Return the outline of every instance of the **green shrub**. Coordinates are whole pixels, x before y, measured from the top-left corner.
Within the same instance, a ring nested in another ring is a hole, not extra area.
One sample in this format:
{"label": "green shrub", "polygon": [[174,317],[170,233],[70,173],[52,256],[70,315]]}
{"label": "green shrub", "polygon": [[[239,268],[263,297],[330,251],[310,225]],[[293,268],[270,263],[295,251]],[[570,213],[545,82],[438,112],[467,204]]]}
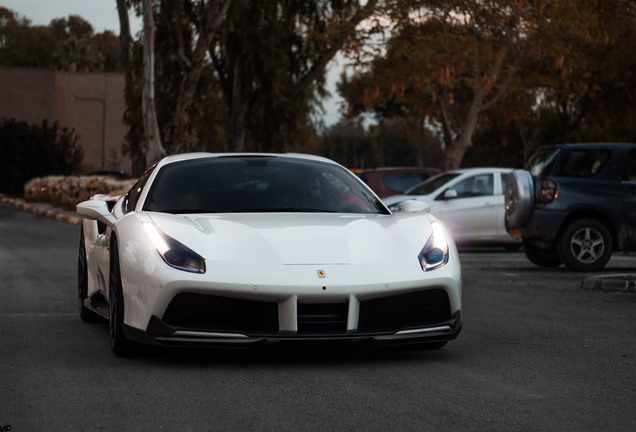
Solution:
{"label": "green shrub", "polygon": [[78,138],[74,129],[60,127],[56,121],[50,127],[46,119],[39,125],[30,125],[25,122],[10,119],[0,121],[0,193],[22,197],[24,193],[24,185],[29,179],[51,175],[68,175],[76,173],[83,158],[83,150],[78,144]]}

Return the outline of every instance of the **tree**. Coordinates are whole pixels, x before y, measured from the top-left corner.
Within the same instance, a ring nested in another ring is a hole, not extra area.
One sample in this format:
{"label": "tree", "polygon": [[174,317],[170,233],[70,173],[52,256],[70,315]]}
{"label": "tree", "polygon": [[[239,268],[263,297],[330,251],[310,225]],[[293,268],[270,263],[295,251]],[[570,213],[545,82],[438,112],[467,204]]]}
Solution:
{"label": "tree", "polygon": [[32,125],[25,122],[9,119],[0,121],[0,152],[3,156],[0,160],[0,192],[22,197],[24,193],[24,183],[32,178],[49,175],[67,175],[76,174],[83,158],[83,149],[79,146],[77,134],[74,129],[62,127],[56,122],[51,125],[44,119],[40,125]]}
{"label": "tree", "polygon": [[91,45],[103,56],[103,70],[110,72],[121,72],[123,69],[122,65],[121,48],[120,43],[117,37],[113,32],[107,30],[97,34],[90,39]]}
{"label": "tree", "polygon": [[376,165],[375,157],[377,153],[375,150],[375,144],[376,140],[364,129],[360,123],[353,121],[346,121],[332,127],[328,132],[323,135],[321,143],[320,153],[348,167],[360,169]]}
{"label": "tree", "polygon": [[49,27],[52,33],[57,40],[61,42],[73,37],[79,40],[92,38],[94,35],[94,30],[91,24],[78,15],[69,15],[69,18],[58,18],[51,20]]}
{"label": "tree", "polygon": [[[351,106],[381,106],[389,102],[398,106],[401,114],[418,111],[441,130],[445,145],[445,169],[458,168],[466,151],[473,143],[472,138],[482,115],[496,106],[510,93],[523,85],[519,77],[521,62],[533,58],[542,58],[544,49],[549,46],[552,53],[568,44],[559,34],[564,30],[585,28],[591,24],[578,8],[579,3],[560,0],[494,0],[486,2],[475,0],[460,0],[449,2],[440,0],[418,1],[405,0],[392,2],[386,11],[393,19],[393,35],[389,41],[386,54],[375,59],[367,72],[359,75],[351,84],[346,94]],[[534,89],[526,89],[531,95]]]}
{"label": "tree", "polygon": [[[303,2],[287,0],[266,1],[228,0],[192,1],[160,0],[132,0],[137,13],[151,10],[156,29],[155,37],[144,42],[146,47],[154,44],[153,53],[162,52],[152,63],[147,53],[145,65],[156,64],[153,76],[161,85],[155,89],[156,118],[159,134],[167,154],[198,149],[261,151],[316,149],[317,143],[310,117],[316,101],[324,92],[324,77],[326,66],[336,53],[357,38],[357,25],[374,11],[377,0],[366,2],[340,0]],[[139,124],[145,124],[142,113],[151,105],[138,108],[135,102],[141,93],[140,84],[149,82],[151,75],[143,77],[136,72],[136,52],[125,23],[130,3],[118,0],[118,9],[122,16],[120,41],[124,55],[121,60],[126,70],[133,70],[128,76],[126,121],[130,127],[125,150],[137,161],[146,148],[134,142],[134,137],[139,135]],[[218,127],[226,120],[228,127]]]}
{"label": "tree", "polygon": [[57,42],[47,27],[37,26],[35,27],[31,26],[30,21],[7,8],[0,6],[0,65],[10,67],[51,67],[53,61],[53,57],[52,53],[56,50]]}
{"label": "tree", "polygon": [[144,136],[141,111],[141,85],[142,77],[138,77],[136,73],[141,67],[137,67],[134,60],[143,56],[139,55],[134,56],[135,51],[139,52],[139,44],[134,41],[131,34],[127,0],[116,0],[120,27],[120,32],[119,36],[121,59],[125,82],[125,95],[126,107],[123,119],[124,123],[128,125],[125,141],[122,146],[122,152],[130,156],[132,173],[135,176],[141,176],[146,168],[146,162],[143,137]]}
{"label": "tree", "polygon": [[26,67],[49,68],[54,67],[61,70],[74,71],[117,71],[121,69],[117,46],[113,51],[113,43],[117,41],[115,35],[108,31],[94,35],[92,25],[79,16],[72,15],[67,18],[54,18],[48,26],[32,26],[29,20],[6,8],[0,7],[0,65],[12,67]]}
{"label": "tree", "polygon": [[[140,147],[128,140],[127,150],[132,154],[134,159],[140,159],[135,154],[144,153],[147,166],[159,159],[163,154],[190,151],[195,148],[196,138],[193,129],[195,105],[199,81],[205,67],[206,53],[212,37],[225,16],[230,0],[212,0],[205,2],[164,0],[160,1],[143,0],[134,3],[141,10],[144,17],[144,65],[142,114],[144,129],[144,146]],[[135,111],[133,98],[135,94],[132,66],[133,53],[128,16],[128,6],[124,0],[117,0],[120,19],[122,59],[125,69],[127,87],[128,105],[126,118],[129,125],[133,128]],[[161,83],[170,90],[169,100],[161,100],[165,110],[168,105],[170,113],[160,126],[159,119],[160,113],[155,109],[157,95],[154,83],[156,73],[161,75]],[[165,56],[160,56],[155,66],[155,52],[158,45]],[[172,73],[174,64],[178,64],[178,72]],[[172,95],[176,95],[176,99],[172,101]]]}
{"label": "tree", "polygon": [[218,37],[214,40],[209,52],[228,107],[230,136],[229,151],[285,150],[300,149],[313,132],[309,117],[315,99],[324,93],[324,77],[326,66],[336,53],[357,39],[356,26],[375,11],[377,1],[339,1],[239,0],[233,3]]}
{"label": "tree", "polygon": [[142,0],[143,22],[143,56],[144,74],[142,100],[142,112],[144,132],[144,151],[147,168],[165,155],[165,150],[161,143],[155,105],[155,76],[154,72],[155,66],[154,36],[155,32],[154,15],[152,0]]}
{"label": "tree", "polygon": [[541,80],[543,105],[546,109],[542,111],[544,117],[552,116],[560,135],[554,138],[560,142],[587,141],[632,140],[636,137],[633,119],[634,113],[634,71],[636,62],[632,56],[624,54],[636,51],[636,16],[629,12],[634,10],[633,4],[620,4],[614,1],[587,1],[579,3],[578,15],[586,25],[572,28],[562,34],[567,43],[562,45],[559,51],[547,51],[541,69]]}
{"label": "tree", "polygon": [[211,42],[219,27],[225,19],[231,0],[213,0],[196,3],[191,1],[173,0],[165,0],[162,4],[164,9],[163,15],[168,16],[169,32],[173,37],[172,41],[171,58],[179,67],[181,78],[178,85],[176,102],[173,113],[168,140],[170,152],[177,153],[194,150],[196,143],[196,138],[192,132],[192,120],[195,97],[201,75],[206,65],[206,55]]}
{"label": "tree", "polygon": [[74,37],[70,37],[63,42],[53,56],[53,62],[59,70],[86,72],[101,70],[104,68],[104,56],[91,45],[82,39],[78,39]]}

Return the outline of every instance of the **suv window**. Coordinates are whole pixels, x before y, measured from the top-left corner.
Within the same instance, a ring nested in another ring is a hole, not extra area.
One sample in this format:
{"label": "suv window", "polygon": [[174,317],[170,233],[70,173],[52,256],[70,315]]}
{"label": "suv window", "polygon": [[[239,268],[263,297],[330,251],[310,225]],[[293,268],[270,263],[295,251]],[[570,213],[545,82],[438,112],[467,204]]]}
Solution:
{"label": "suv window", "polygon": [[527,163],[526,170],[530,172],[533,176],[538,177],[542,175],[543,173],[548,171],[560,149],[557,147],[544,147],[538,149],[533,155]]}
{"label": "suv window", "polygon": [[567,177],[580,177],[578,178],[592,177],[598,173],[608,160],[611,153],[611,150],[593,149],[581,149],[567,152],[561,162],[557,175]]}

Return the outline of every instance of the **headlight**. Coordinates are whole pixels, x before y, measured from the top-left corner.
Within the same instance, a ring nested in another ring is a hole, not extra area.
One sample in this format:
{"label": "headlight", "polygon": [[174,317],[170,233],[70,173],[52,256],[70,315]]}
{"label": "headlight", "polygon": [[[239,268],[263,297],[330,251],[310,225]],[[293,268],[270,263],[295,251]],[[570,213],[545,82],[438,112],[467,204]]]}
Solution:
{"label": "headlight", "polygon": [[440,222],[434,221],[432,224],[432,234],[424,247],[418,257],[421,266],[424,271],[430,271],[442,267],[447,264],[449,257],[449,246],[444,227]]}
{"label": "headlight", "polygon": [[198,273],[205,273],[205,260],[199,255],[176,240],[160,232],[156,227],[151,224],[145,223],[144,227],[152,242],[155,248],[165,262],[170,266],[177,269],[189,272]]}

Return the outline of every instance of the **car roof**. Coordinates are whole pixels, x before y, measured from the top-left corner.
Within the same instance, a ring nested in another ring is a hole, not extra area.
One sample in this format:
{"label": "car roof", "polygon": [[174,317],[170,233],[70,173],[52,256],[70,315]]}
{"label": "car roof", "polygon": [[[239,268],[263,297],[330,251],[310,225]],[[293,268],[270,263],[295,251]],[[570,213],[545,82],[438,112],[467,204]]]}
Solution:
{"label": "car roof", "polygon": [[338,165],[336,162],[324,157],[306,154],[296,153],[218,153],[196,152],[191,153],[185,153],[167,156],[160,161],[157,166],[161,166],[177,162],[191,160],[209,158],[236,157],[274,157],[319,161]]}
{"label": "car roof", "polygon": [[444,173],[457,173],[461,174],[468,173],[474,173],[497,172],[508,172],[512,171],[512,168],[496,167],[474,167],[470,168],[464,168],[448,171]]}

